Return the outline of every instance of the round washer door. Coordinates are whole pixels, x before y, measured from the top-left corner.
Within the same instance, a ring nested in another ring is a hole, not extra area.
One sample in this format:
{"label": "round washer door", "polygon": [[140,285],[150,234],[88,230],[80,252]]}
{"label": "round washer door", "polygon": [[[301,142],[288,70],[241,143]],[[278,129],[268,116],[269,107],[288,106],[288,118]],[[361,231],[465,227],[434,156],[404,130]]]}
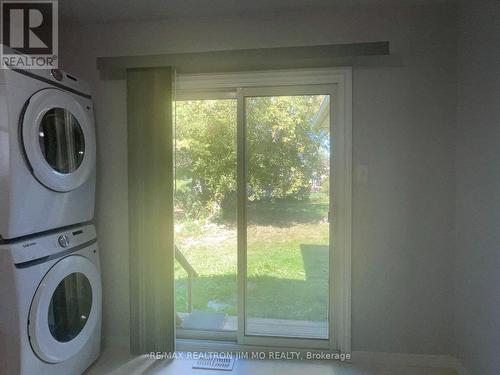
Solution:
{"label": "round washer door", "polygon": [[30,164],[35,178],[48,188],[61,192],[67,192],[77,188],[86,182],[95,167],[95,134],[93,122],[90,110],[85,108],[69,94],[61,90],[55,89],[43,89],[31,96],[27,104],[22,121],[22,136],[25,153]]}
{"label": "round washer door", "polygon": [[100,321],[101,309],[101,280],[97,267],[86,258],[78,255],[72,255],[62,259],[52,267],[42,280],[34,296],[29,313],[29,323],[28,328],[31,346],[38,357],[42,360],[49,363],[56,363],[64,361],[78,353],[91,337]]}

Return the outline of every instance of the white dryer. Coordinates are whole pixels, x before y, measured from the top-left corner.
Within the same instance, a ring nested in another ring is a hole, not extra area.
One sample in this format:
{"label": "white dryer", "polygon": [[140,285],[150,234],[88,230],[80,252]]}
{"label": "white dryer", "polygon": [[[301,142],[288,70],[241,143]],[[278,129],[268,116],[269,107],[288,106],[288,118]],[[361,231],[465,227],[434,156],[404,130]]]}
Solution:
{"label": "white dryer", "polygon": [[0,69],[0,238],[10,239],[89,221],[93,218],[94,210],[96,150],[93,110],[92,102],[88,85],[60,70],[32,70],[26,71],[10,69]]}
{"label": "white dryer", "polygon": [[27,238],[7,244],[0,244],[0,374],[7,375],[79,375],[97,359],[100,349],[101,317],[101,284],[98,248],[94,227],[90,224],[43,236]]}

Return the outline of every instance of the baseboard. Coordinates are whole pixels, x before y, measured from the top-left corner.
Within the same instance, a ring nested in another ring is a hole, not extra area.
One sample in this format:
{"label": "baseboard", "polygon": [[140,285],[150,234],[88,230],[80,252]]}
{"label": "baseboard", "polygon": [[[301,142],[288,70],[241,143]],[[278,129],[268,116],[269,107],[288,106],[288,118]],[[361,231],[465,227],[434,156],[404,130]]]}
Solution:
{"label": "baseboard", "polygon": [[416,354],[394,353],[377,352],[355,351],[352,354],[352,362],[357,363],[372,363],[390,365],[398,365],[418,367],[437,367],[454,369],[458,375],[470,375],[466,369],[455,357],[448,355],[434,355]]}

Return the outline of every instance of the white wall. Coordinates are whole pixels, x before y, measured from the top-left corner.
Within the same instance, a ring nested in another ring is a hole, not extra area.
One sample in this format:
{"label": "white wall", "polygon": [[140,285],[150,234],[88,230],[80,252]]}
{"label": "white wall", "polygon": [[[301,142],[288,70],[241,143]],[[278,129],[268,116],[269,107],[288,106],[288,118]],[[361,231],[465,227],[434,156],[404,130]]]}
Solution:
{"label": "white wall", "polygon": [[128,340],[128,259],[127,236],[126,97],[124,81],[99,82],[94,59],[99,56],[136,55],[223,49],[307,45],[327,43],[390,40],[393,52],[404,57],[405,67],[355,68],[353,75],[353,150],[354,166],[361,164],[369,167],[369,181],[363,184],[353,183],[353,243],[352,298],[353,350],[445,354],[452,350],[452,269],[454,197],[454,137],[456,77],[456,50],[455,7],[450,5],[403,8],[358,7],[211,19],[180,19],[161,22],[75,26],[61,30],[61,67],[90,81],[95,95],[99,157],[97,219],[104,276],[104,336],[106,346]]}
{"label": "white wall", "polygon": [[495,375],[500,373],[500,99],[500,1],[488,1],[464,2],[459,19],[460,30],[458,67],[457,146],[456,152],[457,158],[456,170],[457,187],[456,236],[457,252],[455,282],[455,308],[456,354],[470,371],[472,375]]}

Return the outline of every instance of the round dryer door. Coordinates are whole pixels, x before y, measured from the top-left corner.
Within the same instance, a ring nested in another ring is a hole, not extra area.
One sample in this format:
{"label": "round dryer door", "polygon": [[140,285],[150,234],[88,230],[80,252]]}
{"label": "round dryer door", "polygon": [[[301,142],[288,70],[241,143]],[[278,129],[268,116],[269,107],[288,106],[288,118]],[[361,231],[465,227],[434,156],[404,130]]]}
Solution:
{"label": "round dryer door", "polygon": [[35,294],[30,310],[28,327],[31,345],[37,356],[42,360],[49,363],[58,363],[66,360],[79,352],[93,334],[100,320],[101,310],[101,282],[100,275],[95,265],[86,258],[78,255],[73,255],[64,258],[54,265],[44,277]]}
{"label": "round dryer door", "polygon": [[28,101],[22,120],[22,136],[25,152],[34,175],[43,185],[55,191],[66,192],[73,190],[84,184],[95,168],[95,136],[93,119],[89,109],[85,108],[71,95],[61,90],[55,89],[45,89],[37,92]]}

